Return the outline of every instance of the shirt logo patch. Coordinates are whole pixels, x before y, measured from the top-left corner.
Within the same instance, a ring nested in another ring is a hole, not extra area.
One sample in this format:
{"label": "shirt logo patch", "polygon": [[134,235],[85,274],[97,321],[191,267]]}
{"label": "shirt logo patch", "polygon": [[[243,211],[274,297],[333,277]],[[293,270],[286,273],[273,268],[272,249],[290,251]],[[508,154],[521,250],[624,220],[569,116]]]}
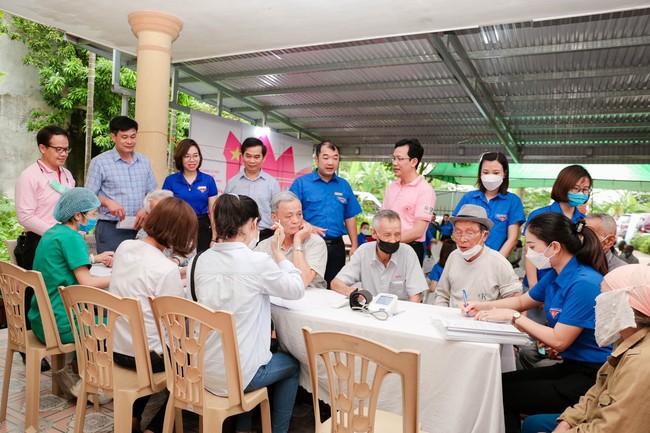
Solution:
{"label": "shirt logo patch", "polygon": [[334,195],[337,196],[343,196],[343,193],[339,192],[334,192]]}
{"label": "shirt logo patch", "polygon": [[432,215],[434,212],[434,207],[427,205],[425,205],[424,208],[425,213]]}
{"label": "shirt logo patch", "polygon": [[559,314],[562,312],[562,308],[550,308],[549,311],[552,318],[554,318]]}
{"label": "shirt logo patch", "polygon": [[197,190],[198,189],[201,193],[203,193],[207,190],[207,186],[198,186]]}
{"label": "shirt logo patch", "polygon": [[342,204],[346,204],[347,202],[347,200],[343,197],[338,197],[338,199]]}
{"label": "shirt logo patch", "polygon": [[501,222],[505,222],[507,219],[507,215],[505,214],[497,214],[496,216]]}

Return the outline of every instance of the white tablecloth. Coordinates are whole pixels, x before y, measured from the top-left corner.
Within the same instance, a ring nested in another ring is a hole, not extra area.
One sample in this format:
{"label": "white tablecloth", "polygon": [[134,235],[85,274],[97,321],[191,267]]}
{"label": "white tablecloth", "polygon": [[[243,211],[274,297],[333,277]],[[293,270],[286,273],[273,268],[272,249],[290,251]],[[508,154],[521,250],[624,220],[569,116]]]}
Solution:
{"label": "white tablecloth", "polygon": [[[307,326],[316,331],[327,330],[350,333],[380,342],[395,349],[413,349],[421,351],[420,382],[420,421],[425,431],[440,433],[500,433],[504,431],[501,382],[502,360],[500,346],[496,344],[462,342],[445,340],[432,322],[432,317],[458,317],[459,310],[401,301],[398,309],[400,313],[382,322],[368,315],[352,311],[348,308],[333,309],[329,305],[343,297],[335,292],[319,289],[307,290],[304,299],[285,303],[289,308],[273,305],[272,313],[282,348],[293,354],[301,363],[301,386],[311,391],[302,327]],[[400,381],[395,375],[390,375],[383,383],[378,408],[400,414],[402,407]],[[512,346],[504,346],[504,371],[511,370],[514,364]],[[324,371],[322,371],[319,394],[326,402],[329,394],[324,381]]]}

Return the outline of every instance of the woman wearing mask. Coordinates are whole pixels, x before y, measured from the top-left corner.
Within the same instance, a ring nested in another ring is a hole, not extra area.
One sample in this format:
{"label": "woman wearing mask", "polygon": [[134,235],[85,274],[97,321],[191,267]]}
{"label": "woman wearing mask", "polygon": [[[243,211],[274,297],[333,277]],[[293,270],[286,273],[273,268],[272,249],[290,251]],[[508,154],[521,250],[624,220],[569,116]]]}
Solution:
{"label": "woman wearing mask", "polygon": [[[122,297],[132,297],[140,300],[151,359],[151,365],[154,373],[164,371],[163,349],[148,298],[166,295],[184,297],[185,293],[178,266],[167,258],[164,252],[167,248],[174,254],[184,256],[196,249],[197,235],[197,222],[192,208],[183,200],[171,196],[157,202],[145,220],[143,229],[148,235],[140,240],[127,240],[122,242],[115,253],[111,283],[109,287],[110,292]],[[118,321],[115,326],[114,345],[114,362],[128,368],[135,369],[136,365],[129,325],[124,322]],[[139,432],[142,414],[149,399],[148,395],[136,400],[133,407],[133,429]],[[143,433],[160,433],[163,429],[165,405],[161,406]]]}
{"label": "woman wearing mask", "polygon": [[509,180],[509,168],[506,156],[499,152],[487,152],[482,155],[479,163],[477,184],[478,190],[468,192],[461,199],[453,213],[455,216],[464,204],[474,204],[485,208],[489,219],[495,223],[485,244],[492,249],[500,252],[506,258],[515,247],[520,234],[520,226],[525,220],[525,214],[521,200],[517,195],[508,192]]}
{"label": "woman wearing mask", "polygon": [[[552,269],[533,289],[523,295],[490,302],[469,302],[466,307],[460,308],[463,314],[468,313],[479,320],[498,321],[510,321],[518,328],[558,352],[563,359],[562,363],[547,367],[540,367],[503,374],[503,393],[506,429],[507,433],[520,432],[520,414],[556,413],[573,404],[595,383],[596,373],[611,351],[611,346],[599,347],[595,337],[595,300],[600,292],[600,284],[607,271],[607,264],[598,236],[580,220],[576,225],[566,217],[557,213],[547,212],[532,219],[529,224],[526,242],[529,260],[539,269]],[[519,313],[543,305],[549,326],[546,327]]]}
{"label": "woman wearing mask", "polygon": [[[257,205],[252,198],[225,193],[217,199],[214,211],[214,219],[219,238],[222,242],[215,244],[202,254],[195,257],[189,265],[188,286],[194,281],[197,302],[216,310],[226,310],[234,313],[241,365],[242,383],[246,385],[245,391],[275,384],[271,397],[272,413],[272,429],[274,433],[287,433],[299,380],[299,362],[288,353],[270,352],[271,332],[270,296],[276,296],[286,299],[300,299],[305,292],[301,273],[284,255],[278,246],[284,241],[284,229],[279,224],[270,240],[272,257],[265,253],[253,251],[259,236],[257,225],[260,217]],[[208,336],[204,365],[204,380],[207,390],[222,397],[227,394],[227,388],[221,343],[217,335]],[[236,432],[249,432],[251,428],[251,414],[238,415],[236,422]],[[303,254],[302,249],[297,247],[293,254]],[[194,260],[197,266],[192,269]]]}
{"label": "woman wearing mask", "polygon": [[650,422],[650,413],[647,409],[647,391],[650,386],[650,375],[640,373],[646,372],[650,363],[650,274],[650,268],[642,265],[625,265],[608,273],[601,284],[602,292],[596,299],[596,337],[599,344],[604,345],[616,341],[612,356],[600,369],[597,382],[580,400],[575,406],[567,408],[563,413],[530,416],[525,419],[522,428],[523,433],[554,432],[610,432],[647,433]]}
{"label": "woman wearing mask", "polygon": [[[528,221],[543,213],[550,212],[562,214],[575,223],[586,216],[577,207],[584,205],[589,199],[592,189],[593,181],[588,171],[583,167],[579,165],[571,165],[561,170],[552,186],[551,197],[554,201],[551,205],[536,209],[530,213]],[[547,271],[543,271],[539,272],[531,262],[526,259],[524,263],[526,275],[525,285],[532,289]],[[523,233],[526,233],[527,227]]]}
{"label": "woman wearing mask", "polygon": [[362,222],[360,227],[360,231],[358,235],[358,244],[359,246],[367,242],[368,242],[368,237],[369,237],[371,233],[370,232],[369,223],[365,222]]}
{"label": "woman wearing mask", "polygon": [[178,172],[167,177],[162,185],[162,189],[173,191],[174,196],[186,201],[195,211],[198,222],[198,235],[197,252],[202,252],[210,247],[211,242],[216,241],[216,234],[213,223],[211,210],[214,206],[218,192],[216,183],[213,177],[200,171],[202,156],[200,149],[196,141],[188,138],[178,143],[174,155],[175,166]]}

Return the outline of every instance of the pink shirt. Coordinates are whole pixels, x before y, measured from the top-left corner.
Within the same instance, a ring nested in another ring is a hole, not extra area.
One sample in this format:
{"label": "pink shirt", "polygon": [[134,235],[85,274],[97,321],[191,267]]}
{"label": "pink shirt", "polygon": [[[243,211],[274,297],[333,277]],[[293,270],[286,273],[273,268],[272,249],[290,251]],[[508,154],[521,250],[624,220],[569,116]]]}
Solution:
{"label": "pink shirt", "polygon": [[25,230],[42,236],[46,231],[57,223],[53,215],[55,205],[61,195],[50,184],[50,180],[58,180],[63,186],[71,188],[75,186],[75,182],[70,171],[62,167],[59,171],[60,175],[39,161],[37,161],[22,172],[15,185],[15,203],[18,222],[22,225]]}
{"label": "pink shirt", "polygon": [[[385,193],[382,209],[389,209],[398,213],[401,219],[402,231],[409,230],[414,226],[415,222],[420,220],[430,222],[434,211],[436,198],[434,189],[422,176],[418,176],[414,181],[402,186],[400,178],[390,183]],[[418,241],[424,241],[426,237],[426,233],[416,240]]]}

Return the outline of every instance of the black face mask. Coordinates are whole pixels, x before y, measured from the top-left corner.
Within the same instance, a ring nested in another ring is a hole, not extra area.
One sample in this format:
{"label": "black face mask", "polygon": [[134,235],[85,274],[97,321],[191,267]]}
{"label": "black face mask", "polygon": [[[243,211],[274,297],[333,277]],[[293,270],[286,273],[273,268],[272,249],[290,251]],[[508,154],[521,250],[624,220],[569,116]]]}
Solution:
{"label": "black face mask", "polygon": [[400,243],[401,242],[388,242],[382,241],[379,239],[377,239],[377,244],[379,249],[383,252],[387,254],[393,254],[399,249]]}

